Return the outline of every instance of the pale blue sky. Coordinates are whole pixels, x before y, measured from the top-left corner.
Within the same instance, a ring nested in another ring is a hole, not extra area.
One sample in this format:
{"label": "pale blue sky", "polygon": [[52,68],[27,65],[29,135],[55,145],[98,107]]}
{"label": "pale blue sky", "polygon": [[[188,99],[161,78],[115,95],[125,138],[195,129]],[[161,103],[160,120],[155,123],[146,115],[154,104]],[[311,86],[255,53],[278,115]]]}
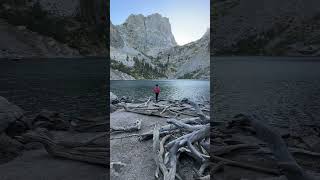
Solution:
{"label": "pale blue sky", "polygon": [[158,13],[165,17],[168,17],[170,21],[173,33],[178,44],[181,45],[194,41],[202,37],[202,36],[210,26],[210,0],[110,0],[111,20],[113,24],[117,25],[123,23],[130,14],[138,14],[149,15],[154,13]]}

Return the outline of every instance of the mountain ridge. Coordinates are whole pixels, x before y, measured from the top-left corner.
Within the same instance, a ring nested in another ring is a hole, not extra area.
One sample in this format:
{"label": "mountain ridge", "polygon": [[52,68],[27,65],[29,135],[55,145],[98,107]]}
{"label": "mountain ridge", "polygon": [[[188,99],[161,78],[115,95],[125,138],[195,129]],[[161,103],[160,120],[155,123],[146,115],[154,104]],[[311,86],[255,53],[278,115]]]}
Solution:
{"label": "mountain ridge", "polygon": [[[168,17],[163,17],[160,13],[155,13],[144,17],[142,14],[135,15],[133,14],[129,15],[125,22],[119,25],[110,24],[110,56],[112,63],[111,69],[114,68],[118,68],[117,70],[130,75],[138,79],[159,78],[172,79],[184,78],[199,79],[208,79],[208,70],[210,55],[209,43],[210,39],[210,31],[207,30],[203,37],[193,42],[183,45],[178,45],[171,30],[171,25]],[[196,53],[200,47],[206,50]],[[184,72],[181,67],[189,67]],[[167,60],[168,55],[172,57],[167,63]],[[144,65],[147,66],[148,70],[144,70]],[[141,67],[137,67],[137,64],[142,64]],[[203,56],[199,56],[202,52]]]}
{"label": "mountain ridge", "polygon": [[309,0],[305,1],[299,0],[284,0],[280,1],[274,0],[265,1],[245,0],[219,0],[212,3],[211,7],[213,14],[211,15],[212,23],[215,28],[213,29],[214,37],[213,51],[214,55],[219,56],[243,55],[262,56],[320,56],[320,34],[318,30],[320,27],[320,14],[319,9],[320,1],[314,0]]}

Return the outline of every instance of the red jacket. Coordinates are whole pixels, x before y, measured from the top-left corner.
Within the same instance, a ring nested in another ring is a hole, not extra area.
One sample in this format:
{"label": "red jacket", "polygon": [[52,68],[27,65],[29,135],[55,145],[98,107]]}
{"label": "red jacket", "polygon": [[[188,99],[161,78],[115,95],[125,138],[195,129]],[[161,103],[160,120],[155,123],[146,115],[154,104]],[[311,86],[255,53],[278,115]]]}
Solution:
{"label": "red jacket", "polygon": [[157,86],[153,88],[153,92],[156,93],[160,93],[160,88],[161,87]]}

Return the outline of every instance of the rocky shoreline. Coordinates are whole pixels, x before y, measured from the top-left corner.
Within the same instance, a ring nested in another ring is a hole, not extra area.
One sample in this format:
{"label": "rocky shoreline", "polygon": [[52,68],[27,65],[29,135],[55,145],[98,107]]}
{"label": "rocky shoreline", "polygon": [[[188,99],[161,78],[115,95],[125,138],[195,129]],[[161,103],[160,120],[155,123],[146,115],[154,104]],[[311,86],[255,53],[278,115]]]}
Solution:
{"label": "rocky shoreline", "polygon": [[[210,139],[210,161],[206,162],[203,167],[209,167],[211,178],[218,180],[246,179],[251,180],[277,180],[306,179],[315,180],[320,177],[320,167],[318,163],[320,158],[320,128],[315,121],[314,126],[305,126],[299,124],[293,120],[288,128],[270,126],[257,115],[248,115],[238,114],[228,121],[220,122],[219,121],[211,122]],[[127,164],[129,159],[126,155],[129,151],[134,154],[140,152],[137,150],[131,152],[129,147],[145,151],[143,158],[141,156],[133,161],[143,161],[144,164],[149,160],[153,159],[152,142],[148,141],[139,141],[137,138],[149,133],[152,128],[158,123],[162,129],[166,127],[166,122],[168,123],[172,117],[161,117],[153,101],[147,107],[145,103],[139,104],[133,104],[129,101],[123,110],[123,103],[115,112],[111,114],[111,126],[120,126],[134,124],[136,120],[140,120],[141,124],[145,126],[138,130],[139,137],[136,132],[131,133],[111,135],[111,161],[115,161],[124,164],[122,171],[116,172],[117,177],[126,177],[133,176],[142,178],[132,174],[137,168],[132,164]],[[193,173],[185,173],[192,163],[197,162],[197,157],[190,155],[180,157],[179,161],[184,167],[178,165],[177,173],[186,175],[181,179],[188,179],[188,177],[193,177],[190,179],[208,179],[208,177],[199,175],[200,170]],[[152,179],[152,171],[156,170],[156,163],[149,163],[147,170],[139,173],[147,173]],[[158,107],[163,107],[160,112],[169,110],[164,108],[170,103],[166,101],[161,101]],[[122,147],[127,147],[121,150],[118,143],[123,143]],[[151,111],[143,110],[139,109],[148,109]],[[147,149],[142,148],[149,145]],[[185,165],[186,160],[189,165]],[[180,119],[182,122],[185,117]],[[122,101],[114,101],[118,103]],[[131,113],[140,114],[135,115]],[[148,135],[152,136],[152,133]]]}
{"label": "rocky shoreline", "polygon": [[[189,180],[197,178],[209,178],[208,164],[209,152],[208,148],[209,141],[208,141],[210,125],[208,124],[210,108],[209,102],[205,101],[196,103],[186,99],[180,100],[161,100],[158,102],[151,98],[143,100],[136,100],[132,101],[127,98],[119,98],[110,92],[111,107],[110,124],[111,135],[110,136],[110,152],[111,170],[111,179],[139,179],[144,180],[156,178],[165,179],[175,179],[175,177]],[[182,143],[185,140],[190,143],[189,145]],[[199,156],[198,151],[204,154]],[[175,144],[171,148],[169,144]],[[181,140],[182,145],[178,145]]]}
{"label": "rocky shoreline", "polygon": [[[302,126],[292,121],[288,128],[271,127],[264,123],[257,114],[249,115],[239,114],[229,121],[221,122],[217,121],[211,122],[209,117],[210,107],[210,102],[199,102],[195,103],[186,99],[182,100],[166,100],[154,102],[151,97],[140,103],[133,103],[127,98],[119,98],[110,92],[110,98],[113,110],[110,116],[110,129],[108,129],[108,123],[104,117],[90,119],[74,118],[69,121],[63,114],[44,110],[32,118],[25,118],[23,110],[1,97],[0,101],[1,137],[0,135],[1,157],[0,171],[14,167],[22,172],[26,165],[23,161],[40,153],[41,157],[30,160],[41,164],[44,171],[46,166],[42,163],[57,163],[65,159],[73,160],[61,163],[70,168],[85,166],[95,171],[98,180],[109,175],[104,171],[109,165],[107,156],[110,152],[111,174],[112,179],[122,179],[132,177],[143,179],[149,179],[155,176],[163,177],[172,175],[186,179],[208,179],[210,173],[213,178],[218,180],[247,179],[275,180],[298,179],[315,180],[320,177],[320,168],[319,164],[320,154],[320,128],[316,123],[312,126]],[[193,143],[179,146],[176,157],[169,145],[187,137],[203,137],[198,133],[206,129],[209,120],[212,126],[207,133],[203,134],[205,138],[192,146]],[[25,179],[31,179],[44,174],[38,173],[28,175]],[[110,151],[108,147],[107,139],[110,131]],[[51,171],[47,179],[57,176]],[[207,147],[210,133],[210,151]],[[7,179],[18,176],[6,175]],[[41,160],[44,156],[47,160]]]}
{"label": "rocky shoreline", "polygon": [[[2,179],[24,179],[28,180],[37,179],[59,179],[59,177],[68,177],[66,179],[81,179],[85,180],[91,178],[105,180],[109,175],[105,169],[109,164],[106,160],[109,153],[107,146],[107,124],[106,117],[99,117],[90,119],[80,118],[67,118],[64,114],[47,110],[43,110],[31,117],[26,117],[23,110],[17,106],[9,102],[4,98],[0,96],[0,172],[2,175]],[[57,168],[52,169],[55,164],[64,169]],[[78,174],[79,169],[86,169],[82,173]],[[14,174],[10,173],[12,168],[14,168]]]}

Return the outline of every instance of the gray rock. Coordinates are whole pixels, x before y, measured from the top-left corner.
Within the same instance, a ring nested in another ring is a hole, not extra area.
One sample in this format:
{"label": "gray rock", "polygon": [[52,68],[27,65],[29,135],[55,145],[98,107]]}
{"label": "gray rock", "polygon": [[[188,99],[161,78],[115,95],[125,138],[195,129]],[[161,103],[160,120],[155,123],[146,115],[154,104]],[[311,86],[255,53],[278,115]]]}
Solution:
{"label": "gray rock", "polygon": [[129,45],[135,49],[145,53],[149,55],[153,55],[164,49],[168,49],[177,45],[177,44],[171,30],[171,26],[168,18],[162,16],[156,13],[145,17],[141,14],[137,15],[130,15],[124,23],[116,27],[124,41]]}
{"label": "gray rock", "polygon": [[22,118],[24,114],[24,111],[19,107],[11,103],[6,99],[5,98],[0,96],[0,132],[4,131],[10,124]]}
{"label": "gray rock", "polygon": [[129,75],[118,70],[110,69],[110,80],[135,80],[135,78]]}
{"label": "gray rock", "polygon": [[118,48],[122,48],[124,46],[124,42],[117,29],[111,22],[110,25],[110,46],[113,47]]}

